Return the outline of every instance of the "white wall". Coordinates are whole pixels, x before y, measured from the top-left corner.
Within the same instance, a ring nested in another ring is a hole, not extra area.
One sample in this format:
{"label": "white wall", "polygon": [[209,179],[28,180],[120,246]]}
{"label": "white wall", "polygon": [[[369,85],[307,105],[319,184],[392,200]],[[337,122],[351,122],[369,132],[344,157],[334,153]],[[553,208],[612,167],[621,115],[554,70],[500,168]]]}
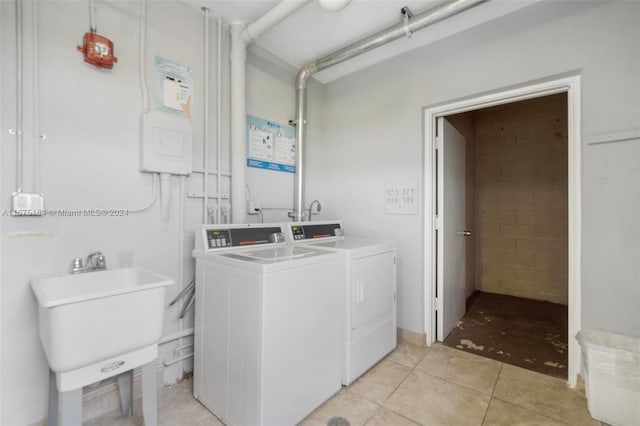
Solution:
{"label": "white wall", "polygon": [[[47,139],[40,144],[40,176],[47,209],[117,208],[136,210],[147,205],[151,197],[151,176],[138,171],[138,124],[141,102],[138,69],[139,2],[97,1],[97,31],[113,40],[118,61],[112,71],[100,71],[84,63],[76,47],[89,27],[88,2],[69,1],[39,2],[39,44],[40,126]],[[169,220],[162,219],[158,203],[148,212],[116,218],[70,217],[0,218],[1,240],[0,306],[1,346],[0,425],[22,425],[41,421],[46,415],[48,368],[38,337],[36,301],[29,286],[29,279],[36,275],[67,272],[73,258],[86,256],[92,250],[102,250],[110,267],[117,267],[132,252],[133,263],[178,279],[180,255],[184,261],[182,287],[192,280],[195,266],[191,256],[194,232],[203,221],[202,199],[185,196],[184,235],[179,235],[180,180],[172,178],[172,205]],[[148,88],[153,95],[153,59],[155,54],[190,67],[194,76],[193,121],[194,135],[193,170],[203,169],[204,25],[202,14],[177,1],[148,1],[147,70]],[[5,129],[15,128],[15,25],[14,2],[0,2],[1,38],[2,46],[0,118],[2,144],[0,154],[1,209],[10,209],[10,193],[15,190],[15,140]],[[247,103],[248,113],[283,123],[293,117],[295,71],[249,53]],[[31,93],[31,2],[25,2],[25,105],[25,191],[32,191],[34,179],[33,104]],[[293,207],[293,175],[249,169],[247,182],[252,186],[254,197],[265,204]],[[229,173],[229,33],[225,25],[222,40],[221,172]],[[209,169],[216,170],[216,25],[212,17],[210,45],[210,108]],[[178,319],[179,305],[165,310],[164,336],[192,326],[192,314],[181,323]],[[309,108],[315,116],[321,116],[322,85],[311,83]],[[191,366],[188,362],[163,369],[164,383],[174,382]],[[203,193],[202,174],[193,174],[183,182],[185,193]],[[316,120],[309,127],[311,143],[320,139],[321,120]],[[178,343],[162,345],[159,361],[169,357]],[[286,220],[286,210],[265,214],[265,220]],[[222,177],[220,193],[229,194],[229,177]],[[180,285],[168,287],[167,302],[178,293]],[[209,194],[216,193],[216,178],[209,178]],[[182,254],[179,249],[180,238],[185,242]],[[228,207],[229,199],[221,203]]]}
{"label": "white wall", "polygon": [[354,234],[373,234],[398,241],[399,266],[398,273],[398,326],[417,332],[424,332],[422,266],[422,212],[415,216],[389,216],[384,214],[383,189],[386,181],[405,179],[421,182],[423,143],[421,108],[562,73],[579,71],[582,76],[582,177],[583,215],[582,280],[583,326],[640,336],[640,245],[640,191],[640,144],[638,140],[602,145],[587,145],[586,138],[593,134],[615,132],[640,127],[640,37],[640,2],[615,1],[611,2],[545,2],[328,84],[324,94],[323,144],[313,149],[312,187],[320,187],[330,212],[344,219],[346,227]]}
{"label": "white wall", "polygon": [[[41,143],[41,186],[47,209],[86,209],[91,208],[138,209],[148,204],[151,197],[151,176],[138,172],[138,124],[141,100],[138,78],[138,2],[96,2],[98,32],[114,40],[118,62],[111,71],[100,71],[85,63],[76,48],[89,28],[87,2],[69,1],[39,1],[39,69],[41,130],[48,138]],[[180,254],[185,260],[183,286],[193,277],[192,238],[188,240],[183,253],[178,251],[179,181],[173,177],[171,188],[172,205],[169,220],[161,219],[158,202],[149,212],[123,217],[36,217],[26,218],[2,217],[1,314],[2,425],[21,425],[33,423],[45,417],[48,386],[48,368],[38,337],[36,301],[29,286],[29,278],[41,274],[66,273],[74,257],[84,257],[91,251],[100,250],[105,254],[109,268],[119,266],[128,253],[133,253],[133,263],[177,279]],[[194,166],[201,168],[203,109],[203,21],[199,13],[179,2],[149,2],[147,74],[151,91],[153,80],[153,57],[158,55],[191,67],[195,83],[195,94],[192,107],[194,131]],[[15,33],[14,2],[0,2],[2,51],[2,196],[0,200],[3,211],[10,210],[10,193],[15,190],[15,140],[5,129],[15,128]],[[30,51],[32,28],[25,26],[26,105],[25,126],[25,191],[33,191],[34,162],[33,157],[34,138]],[[187,211],[186,230],[189,235],[199,222],[200,202],[188,199]],[[176,332],[180,325],[177,319],[179,305],[165,312],[164,335]],[[164,381],[173,382],[182,373],[177,365],[164,371]],[[179,291],[180,283],[167,288],[167,302]],[[25,2],[25,21],[30,24],[31,2]],[[161,360],[175,347],[170,343],[162,348]]]}

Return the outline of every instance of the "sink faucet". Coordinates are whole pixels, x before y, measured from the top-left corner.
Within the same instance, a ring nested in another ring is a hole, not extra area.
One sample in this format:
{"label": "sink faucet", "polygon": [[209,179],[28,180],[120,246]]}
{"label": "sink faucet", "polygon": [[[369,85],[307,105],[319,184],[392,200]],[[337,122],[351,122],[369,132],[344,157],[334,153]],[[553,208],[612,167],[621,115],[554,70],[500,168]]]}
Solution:
{"label": "sink faucet", "polygon": [[319,200],[316,200],[312,201],[309,207],[309,211],[308,220],[311,221],[312,219],[313,210],[313,206],[316,205],[316,212],[320,212],[322,208]]}
{"label": "sink faucet", "polygon": [[93,252],[88,255],[84,266],[81,258],[75,258],[72,263],[71,270],[72,274],[106,269],[106,258],[101,252],[97,251],[98,252]]}

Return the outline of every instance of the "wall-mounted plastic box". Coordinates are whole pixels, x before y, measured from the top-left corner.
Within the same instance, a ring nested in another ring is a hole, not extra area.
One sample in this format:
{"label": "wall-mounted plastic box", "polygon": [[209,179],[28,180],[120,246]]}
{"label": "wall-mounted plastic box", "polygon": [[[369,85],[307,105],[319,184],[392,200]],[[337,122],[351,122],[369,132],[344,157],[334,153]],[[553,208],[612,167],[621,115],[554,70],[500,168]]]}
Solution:
{"label": "wall-mounted plastic box", "polygon": [[191,120],[185,117],[159,111],[149,111],[143,117],[143,138],[140,153],[140,165],[141,171],[146,172],[166,173],[178,175],[189,175],[192,170],[192,148],[193,132]]}
{"label": "wall-mounted plastic box", "polygon": [[602,331],[586,329],[579,332],[577,338],[582,348],[587,400],[590,414],[596,419],[614,426],[627,426],[637,425],[640,418],[640,339]]}

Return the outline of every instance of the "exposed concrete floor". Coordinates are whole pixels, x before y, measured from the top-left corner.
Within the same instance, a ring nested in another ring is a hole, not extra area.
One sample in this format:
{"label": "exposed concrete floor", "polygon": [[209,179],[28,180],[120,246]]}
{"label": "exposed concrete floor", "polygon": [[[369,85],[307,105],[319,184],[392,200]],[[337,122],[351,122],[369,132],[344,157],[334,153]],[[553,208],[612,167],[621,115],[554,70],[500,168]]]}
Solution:
{"label": "exposed concrete floor", "polygon": [[476,291],[467,299],[467,312],[444,341],[444,345],[552,376],[567,379],[568,310],[566,305]]}

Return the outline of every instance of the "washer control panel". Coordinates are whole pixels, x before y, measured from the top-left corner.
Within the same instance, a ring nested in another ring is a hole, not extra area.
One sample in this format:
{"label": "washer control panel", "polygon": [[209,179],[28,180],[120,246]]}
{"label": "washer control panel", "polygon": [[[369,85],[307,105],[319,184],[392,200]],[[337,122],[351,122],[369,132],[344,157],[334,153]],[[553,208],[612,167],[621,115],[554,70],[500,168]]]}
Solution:
{"label": "washer control panel", "polygon": [[235,247],[248,246],[277,243],[284,243],[284,234],[282,230],[282,226],[266,225],[268,226],[229,225],[225,226],[223,225],[219,226],[206,226],[202,229],[204,242],[205,251],[213,251],[223,249],[227,249]]}
{"label": "washer control panel", "polygon": [[217,229],[205,229],[206,234],[207,246],[210,249],[228,247],[232,247],[230,232],[229,228],[225,230]]}

